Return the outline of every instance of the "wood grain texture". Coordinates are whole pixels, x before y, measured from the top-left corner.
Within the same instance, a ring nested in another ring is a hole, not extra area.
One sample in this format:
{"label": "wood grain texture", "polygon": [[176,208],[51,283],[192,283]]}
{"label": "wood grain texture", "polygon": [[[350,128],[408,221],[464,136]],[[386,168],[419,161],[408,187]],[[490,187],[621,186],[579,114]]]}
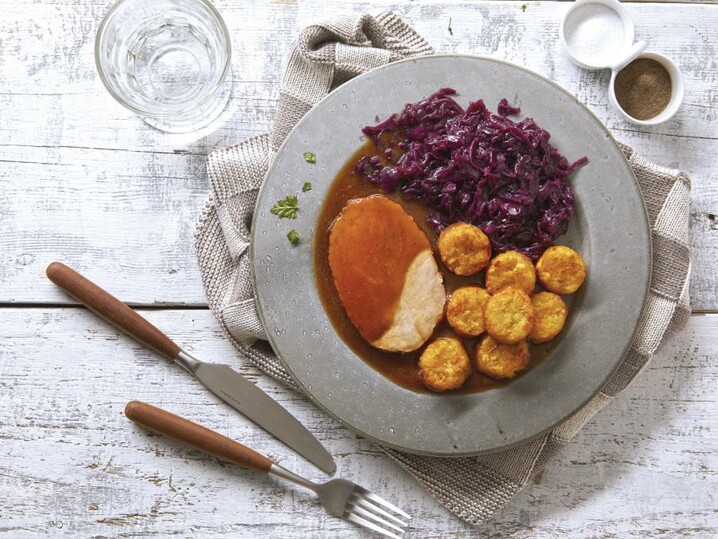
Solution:
{"label": "wood grain texture", "polygon": [[258,472],[269,473],[273,464],[271,460],[242,444],[205,427],[162,409],[143,402],[134,400],[128,403],[124,410],[126,417],[135,423],[161,435],[220,459]]}
{"label": "wood grain texture", "polygon": [[264,132],[270,126],[281,76],[283,57],[296,31],[296,6],[266,1],[257,3],[216,2],[232,30],[234,83],[230,104],[219,130],[198,141],[191,136],[169,135],[149,128],[138,118],[112,100],[96,76],[93,54],[94,32],[109,2],[84,0],[69,2],[2,2],[3,16],[0,20],[0,260],[0,302],[69,302],[40,279],[42,270],[52,259],[70,261],[81,271],[101,282],[125,283],[117,295],[131,303],[204,305],[205,300],[192,247],[195,222],[208,194],[205,166],[207,152]]}
{"label": "wood grain texture", "polygon": [[[58,537],[102,536],[106,537],[161,536],[302,538],[371,537],[367,533],[329,515],[305,492],[226,464],[133,425],[123,414],[124,405],[133,398],[154,404],[245,443],[287,467],[319,480],[324,476],[211,394],[179,367],[163,360],[82,309],[4,309],[0,312],[0,537],[17,538],[50,535]],[[718,315],[693,317],[687,331],[666,345],[632,386],[596,416],[558,456],[490,525],[470,528],[441,508],[419,485],[374,446],[342,428],[304,398],[262,375],[239,359],[208,311],[162,310],[141,313],[184,343],[198,358],[230,364],[258,384],[300,419],[336,457],[339,477],[346,477],[397,503],[414,516],[408,537],[466,538],[471,537],[714,537],[718,532],[716,477],[718,473],[718,341]]]}
{"label": "wood grain texture", "polygon": [[[107,6],[104,0],[21,2],[3,1],[0,28],[0,303],[69,303],[42,278],[42,269],[53,259],[69,261],[94,280],[117,283],[116,294],[129,304],[206,304],[192,248],[193,228],[209,191],[204,167],[207,153],[264,131],[271,126],[284,56],[297,29],[335,10],[330,0],[215,2],[225,17],[233,38],[235,82],[229,111],[220,129],[201,140],[154,131],[111,99],[95,74],[93,55],[94,31]],[[696,310],[718,310],[718,174],[712,162],[718,150],[718,56],[714,34],[718,24],[718,8],[714,5],[626,4],[635,21],[637,38],[649,40],[650,49],[668,54],[679,63],[686,79],[686,101],[676,117],[664,125],[645,129],[623,122],[607,102],[608,72],[589,72],[572,65],[557,41],[558,25],[569,2],[436,2],[421,0],[409,3],[343,2],[342,10],[356,12],[394,7],[441,52],[481,53],[513,61],[548,76],[578,96],[622,140],[659,164],[686,170],[694,180],[691,234],[694,261],[691,293]]]}
{"label": "wood grain texture", "polygon": [[46,268],[46,275],[51,281],[97,315],[143,344],[170,359],[175,360],[181,351],[180,347],[161,331],[124,303],[97,285],[64,264],[54,261]]}
{"label": "wood grain texture", "polygon": [[[285,54],[298,29],[338,10],[330,0],[215,0],[232,34],[234,82],[229,108],[218,130],[203,138],[155,132],[109,97],[94,72],[93,34],[110,0],[0,0],[0,434],[0,537],[240,537],[299,538],[370,537],[367,533],[329,515],[305,492],[267,480],[131,425],[121,411],[134,398],[155,404],[239,440],[312,479],[324,479],[315,469],[205,390],[185,372],[79,308],[43,276],[51,260],[64,260],[127,303],[153,306],[142,314],[200,359],[229,363],[294,413],[337,457],[338,473],[395,502],[414,515],[409,537],[569,538],[718,537],[718,369],[718,315],[694,316],[685,332],[666,345],[635,383],[597,416],[491,524],[471,529],[445,510],[376,447],[344,429],[302,397],[243,362],[222,335],[206,304],[192,247],[194,225],[208,194],[205,161],[208,153],[271,128]],[[607,102],[608,72],[587,72],[571,64],[557,42],[558,24],[570,2],[474,2],[467,0],[392,2],[350,0],[341,4],[342,11],[397,9],[438,51],[483,54],[514,61],[547,76],[578,96],[620,139],[659,164],[683,169],[692,177],[693,308],[718,311],[718,173],[714,163],[718,148],[718,5],[626,3],[636,25],[636,38],[649,40],[649,49],[668,54],[680,65],[686,80],[686,101],[676,117],[660,127],[640,128],[623,122]]]}

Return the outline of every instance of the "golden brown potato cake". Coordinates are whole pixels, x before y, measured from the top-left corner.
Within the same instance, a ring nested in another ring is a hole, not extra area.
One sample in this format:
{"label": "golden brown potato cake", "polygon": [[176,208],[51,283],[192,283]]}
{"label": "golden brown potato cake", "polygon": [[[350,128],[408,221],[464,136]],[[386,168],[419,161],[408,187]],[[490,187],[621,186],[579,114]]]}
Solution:
{"label": "golden brown potato cake", "polygon": [[491,249],[489,240],[482,230],[475,226],[464,222],[459,222],[451,225],[442,231],[437,241],[437,247],[441,259],[450,271],[461,276],[468,276],[476,274],[487,266],[491,257]]}
{"label": "golden brown potato cake", "polygon": [[497,379],[506,378],[512,378],[527,367],[529,359],[529,352],[528,343],[524,340],[518,342],[513,344],[503,344],[498,342],[489,335],[486,335],[476,347],[476,357],[475,359],[477,370],[482,373]]}
{"label": "golden brown potato cake", "polygon": [[529,339],[534,343],[543,343],[551,340],[563,329],[568,313],[568,308],[566,304],[560,296],[552,292],[542,291],[533,296],[531,301],[534,309],[535,315],[534,325],[529,335]]}
{"label": "golden brown potato cake", "polygon": [[471,286],[461,287],[453,291],[448,301],[446,314],[448,323],[451,327],[458,335],[466,337],[474,337],[478,336],[485,331],[484,316],[485,305],[491,296],[486,290],[479,286]]}
{"label": "golden brown potato cake", "polygon": [[586,275],[586,266],[580,254],[567,246],[552,246],[547,249],[539,259],[536,265],[536,269],[540,282],[547,290],[559,294],[569,294],[575,292],[582,284]]}
{"label": "golden brown potato cake", "polygon": [[505,288],[489,299],[486,304],[484,315],[484,321],[486,330],[493,338],[502,343],[509,344],[523,340],[529,335],[534,324],[534,310],[529,296],[521,290],[513,288]]}
{"label": "golden brown potato cake", "polygon": [[486,274],[486,288],[489,293],[493,295],[505,288],[511,287],[516,289],[521,290],[527,294],[531,294],[535,288],[536,280],[536,273],[532,261],[526,256],[516,251],[508,251],[495,256],[489,264]]}
{"label": "golden brown potato cake", "polygon": [[427,346],[419,359],[420,377],[426,386],[436,391],[443,391],[460,388],[471,373],[471,363],[468,355],[460,341],[454,338],[443,337],[438,338]]}

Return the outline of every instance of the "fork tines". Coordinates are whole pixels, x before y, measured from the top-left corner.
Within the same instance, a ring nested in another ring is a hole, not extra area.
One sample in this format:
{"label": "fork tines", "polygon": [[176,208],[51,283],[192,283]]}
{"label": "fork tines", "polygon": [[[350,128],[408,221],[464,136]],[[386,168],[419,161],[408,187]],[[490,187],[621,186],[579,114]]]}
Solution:
{"label": "fork tines", "polygon": [[401,539],[411,517],[403,511],[385,500],[361,487],[356,486],[347,504],[344,518],[350,521],[373,530],[386,536],[396,539]]}

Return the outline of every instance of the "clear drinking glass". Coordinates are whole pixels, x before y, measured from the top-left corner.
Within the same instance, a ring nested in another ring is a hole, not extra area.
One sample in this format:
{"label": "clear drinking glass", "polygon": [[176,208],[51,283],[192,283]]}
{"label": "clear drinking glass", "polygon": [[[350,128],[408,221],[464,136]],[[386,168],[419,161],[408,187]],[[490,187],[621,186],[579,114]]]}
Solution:
{"label": "clear drinking glass", "polygon": [[107,13],[101,23],[96,36],[95,53],[96,64],[102,82],[113,97],[124,106],[142,116],[148,124],[161,130],[176,133],[184,133],[201,129],[217,119],[226,106],[231,88],[231,47],[229,33],[218,11],[207,0],[119,0]]}

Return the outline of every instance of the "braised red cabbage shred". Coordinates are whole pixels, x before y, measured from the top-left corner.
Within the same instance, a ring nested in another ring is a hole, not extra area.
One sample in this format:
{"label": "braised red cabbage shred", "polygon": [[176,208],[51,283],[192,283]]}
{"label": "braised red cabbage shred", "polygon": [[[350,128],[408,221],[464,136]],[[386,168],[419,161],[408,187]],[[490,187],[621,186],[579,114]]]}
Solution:
{"label": "braised red cabbage shred", "polygon": [[515,122],[506,116],[519,114],[520,110],[502,99],[494,115],[481,100],[470,103],[465,111],[452,97],[457,91],[445,87],[422,101],[406,105],[401,112],[362,130],[386,159],[375,156],[361,158],[356,170],[368,180],[388,192],[399,191],[405,198],[421,201],[433,210],[426,222],[438,233],[451,223],[462,221],[477,225],[487,234],[495,251],[517,250],[536,260],[557,238],[565,233],[573,213],[574,193],[566,178],[577,168],[587,162],[586,156],[571,163],[549,143],[550,135],[529,118]]}

